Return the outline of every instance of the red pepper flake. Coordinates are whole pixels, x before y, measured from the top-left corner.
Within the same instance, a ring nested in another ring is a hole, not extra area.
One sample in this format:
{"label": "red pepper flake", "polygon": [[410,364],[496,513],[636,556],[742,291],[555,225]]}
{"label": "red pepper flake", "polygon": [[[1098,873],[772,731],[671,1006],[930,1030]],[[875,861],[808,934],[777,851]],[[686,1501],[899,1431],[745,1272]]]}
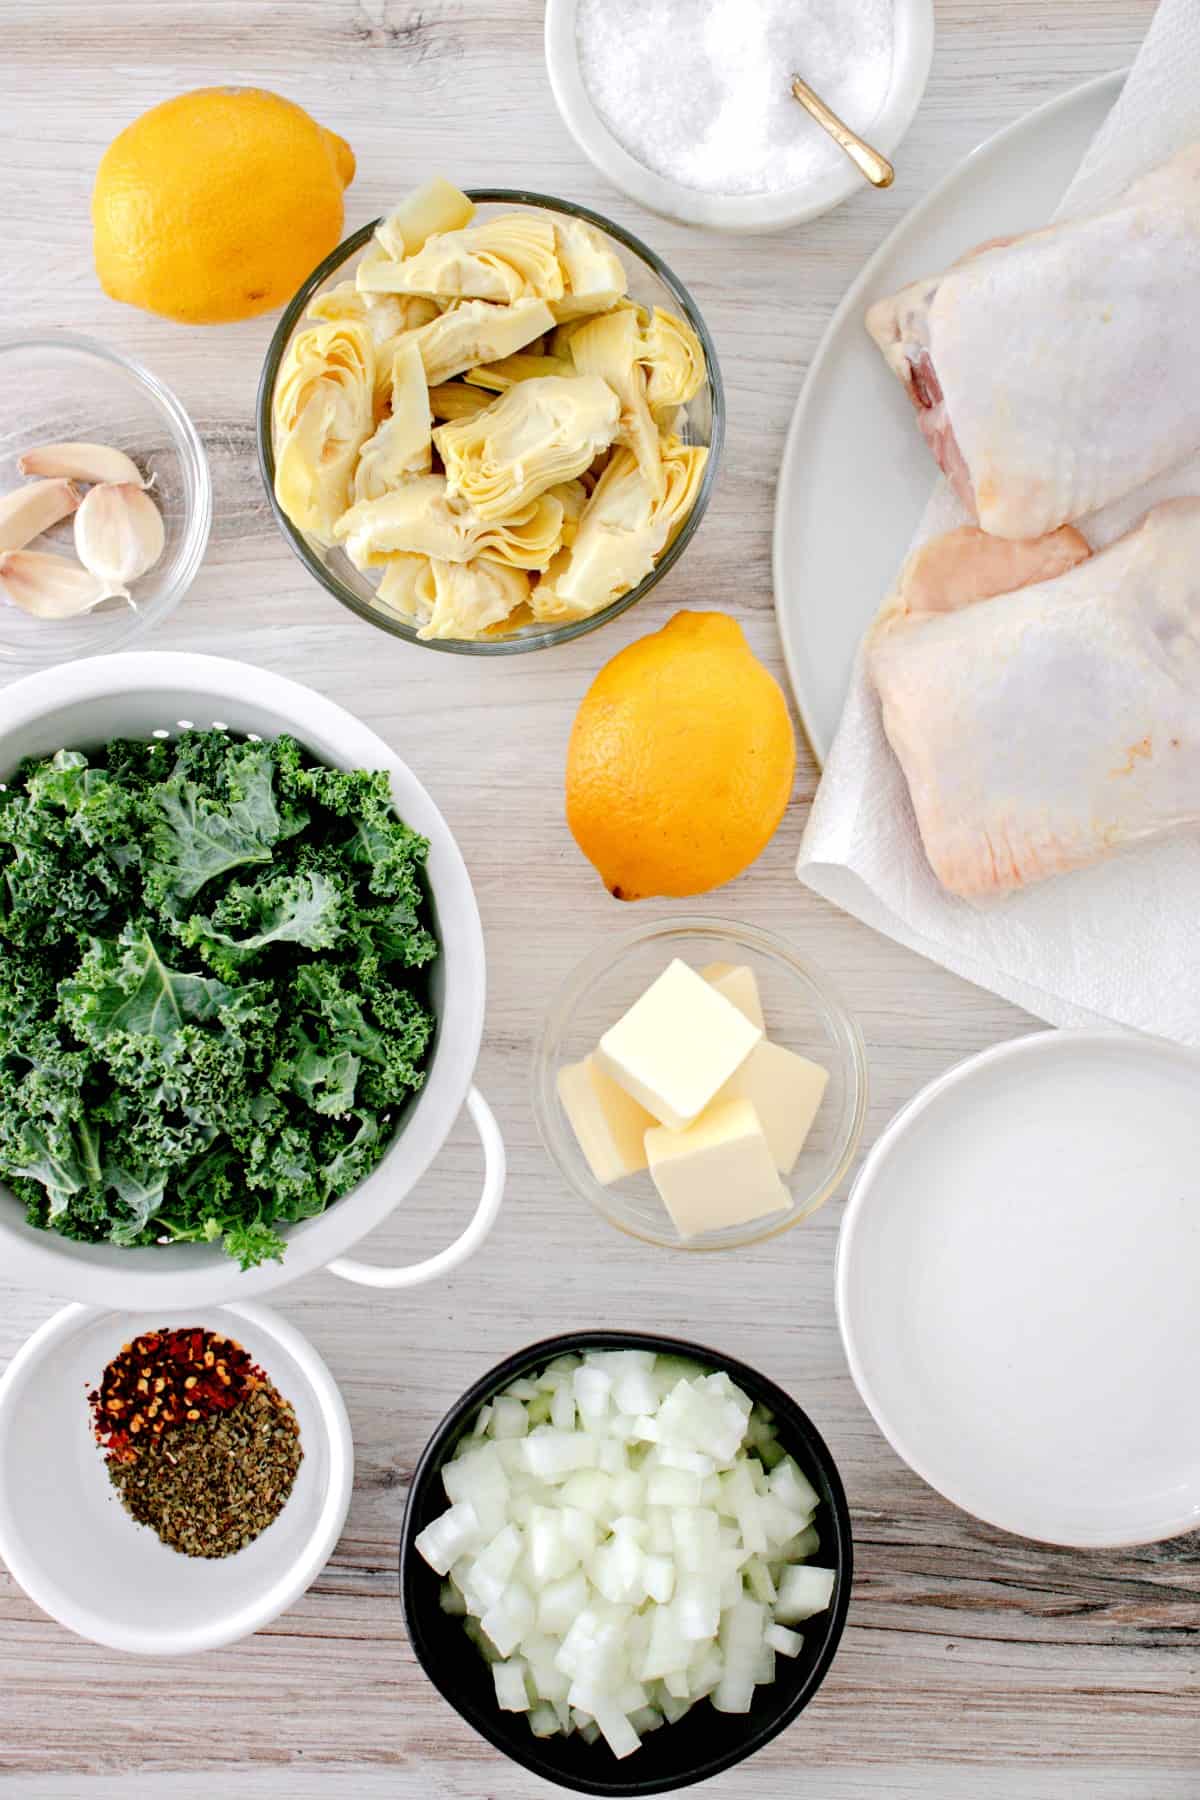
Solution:
{"label": "red pepper flake", "polygon": [[[235,1409],[251,1392],[269,1386],[268,1379],[239,1343],[199,1327],[148,1332],[123,1347],[105,1369],[98,1388],[89,1395],[96,1439],[105,1448],[108,1462],[136,1461],[140,1446],[133,1439],[153,1439],[181,1424]],[[152,1390],[155,1400],[143,1411],[138,1402]]]}

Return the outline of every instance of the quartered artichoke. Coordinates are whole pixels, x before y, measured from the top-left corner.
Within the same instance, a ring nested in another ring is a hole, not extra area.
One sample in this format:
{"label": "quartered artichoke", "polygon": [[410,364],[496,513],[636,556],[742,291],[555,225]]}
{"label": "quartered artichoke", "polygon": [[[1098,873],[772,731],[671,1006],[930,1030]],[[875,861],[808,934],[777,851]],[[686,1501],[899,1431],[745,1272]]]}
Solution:
{"label": "quartered artichoke", "polygon": [[359,501],[345,512],[336,525],[336,537],[355,566],[363,570],[382,562],[394,551],[415,552],[448,561],[466,562],[484,554],[518,568],[545,570],[562,541],[563,507],[560,501],[544,493],[501,521],[485,521],[467,501],[449,495],[444,475],[411,476],[377,500]]}
{"label": "quartered artichoke", "polygon": [[431,418],[430,397],[419,352],[411,334],[401,341],[392,358],[391,411],[361,448],[354,479],[354,499],[376,499],[400,483],[407,475],[429,473],[432,465]]}
{"label": "quartered artichoke", "polygon": [[465,564],[422,556],[403,555],[388,560],[377,593],[380,604],[393,608],[417,624],[419,638],[475,638],[508,620],[514,611],[529,602],[530,578],[524,571],[481,555]]}
{"label": "quartered artichoke", "polygon": [[361,321],[351,319],[319,324],[298,333],[289,346],[276,381],[273,408],[276,500],[291,521],[326,545],[332,542],[336,522],[350,501],[359,451],[374,429],[375,349],[369,328]]}
{"label": "quartered artichoke", "polygon": [[560,218],[554,224],[558,258],[564,275],[564,293],[554,304],[554,313],[560,321],[607,310],[627,294],[627,274],[619,258],[606,244],[596,229],[581,219]]}
{"label": "quartered artichoke", "polygon": [[539,299],[522,299],[507,307],[483,300],[459,301],[414,333],[423,360],[427,381],[433,386],[480,365],[494,363],[508,356],[541,335],[554,321],[547,303]]}
{"label": "quartered artichoke", "polygon": [[438,426],[433,439],[444,464],[449,493],[467,499],[482,519],[501,520],[551,486],[581,474],[617,434],[620,412],[619,399],[610,384],[597,376],[535,378],[516,384],[484,411],[471,418]]}
{"label": "quartered artichoke", "polygon": [[421,294],[444,302],[455,299],[480,299],[506,304],[528,297],[556,300],[564,294],[564,275],[557,256],[554,226],[548,216],[531,213],[514,213],[427,238],[420,250],[401,261],[374,261],[357,279],[365,292]]}
{"label": "quartered artichoke", "polygon": [[658,430],[648,401],[646,376],[639,359],[642,343],[637,315],[632,309],[622,308],[583,322],[572,331],[569,341],[573,363],[580,373],[601,376],[620,399],[620,417],[617,441],[633,451],[648,489],[656,499],[662,496],[664,485]]}
{"label": "quartered artichoke", "polygon": [[614,452],[579,520],[573,545],[560,551],[530,596],[534,616],[543,622],[584,618],[614,601],[644,578],[675,536],[693,507],[708,454],[706,449],[669,440],[662,448],[663,496],[657,500],[648,488],[634,454],[623,446]]}
{"label": "quartered artichoke", "polygon": [[695,396],[705,379],[706,367],[703,349],[695,332],[687,322],[655,306],[648,324],[642,332],[639,358],[646,372],[648,401],[655,413],[685,405]]}
{"label": "quartered artichoke", "polygon": [[[378,226],[375,233],[376,244],[388,259],[398,261],[419,252],[429,237],[466,227],[471,221],[475,211],[474,202],[442,177],[436,177],[409,193]],[[365,257],[359,266],[360,271],[368,261]]]}

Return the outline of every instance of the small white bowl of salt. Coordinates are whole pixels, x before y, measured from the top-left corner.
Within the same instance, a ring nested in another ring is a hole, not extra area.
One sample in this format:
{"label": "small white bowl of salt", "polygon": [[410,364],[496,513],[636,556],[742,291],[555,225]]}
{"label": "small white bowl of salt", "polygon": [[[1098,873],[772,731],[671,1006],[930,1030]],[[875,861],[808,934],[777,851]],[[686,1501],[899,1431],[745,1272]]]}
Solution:
{"label": "small white bowl of salt", "polygon": [[867,184],[861,171],[791,93],[793,76],[800,76],[842,121],[884,155],[890,155],[904,136],[924,92],[934,44],[933,0],[546,0],[545,41],[550,84],[565,124],[594,165],[622,190],[652,211],[689,223],[732,232],[765,231],[802,223],[835,207]]}

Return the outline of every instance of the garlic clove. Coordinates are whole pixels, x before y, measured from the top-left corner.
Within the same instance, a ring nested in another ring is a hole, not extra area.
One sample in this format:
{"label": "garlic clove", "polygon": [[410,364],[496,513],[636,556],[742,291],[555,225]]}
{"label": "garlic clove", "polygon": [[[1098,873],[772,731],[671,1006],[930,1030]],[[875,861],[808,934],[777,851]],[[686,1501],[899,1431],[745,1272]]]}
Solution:
{"label": "garlic clove", "polygon": [[0,553],[22,550],[35,537],[75,511],[80,504],[81,496],[78,489],[65,478],[39,481],[0,497]]}
{"label": "garlic clove", "polygon": [[95,443],[68,441],[39,446],[26,452],[18,458],[18,469],[24,476],[61,477],[91,483],[129,483],[141,488],[147,485],[133,460],[120,450]]}
{"label": "garlic clove", "polygon": [[140,485],[102,483],[89,490],[74,516],[75,549],[83,566],[107,586],[108,592],[128,595],[128,585],[156,564],[162,553],[166,536],[159,508]]}
{"label": "garlic clove", "polygon": [[106,584],[89,571],[68,558],[33,551],[22,550],[0,554],[0,585],[14,604],[33,616],[46,619],[67,619],[88,611],[110,595]]}

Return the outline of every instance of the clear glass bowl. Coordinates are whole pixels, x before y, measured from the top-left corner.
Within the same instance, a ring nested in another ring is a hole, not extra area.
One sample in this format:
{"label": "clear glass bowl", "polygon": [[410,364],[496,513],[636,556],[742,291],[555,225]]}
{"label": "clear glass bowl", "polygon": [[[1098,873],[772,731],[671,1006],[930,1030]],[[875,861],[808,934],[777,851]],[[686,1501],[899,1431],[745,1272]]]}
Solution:
{"label": "clear glass bowl", "polygon": [[[64,334],[0,337],[0,495],[26,483],[16,464],[21,453],[44,443],[79,440],[108,444],[126,452],[153,481],[153,496],[163,516],[166,543],[161,559],[133,586],[134,606],[116,598],[73,620],[53,621],[31,617],[0,596],[0,672],[16,673],[132,646],[176,607],[196,575],[208,540],[212,510],[211,483],[206,455],[196,430],[176,397],[141,365],[85,336]],[[29,547],[74,556],[70,518]]]}
{"label": "clear glass bowl", "polygon": [[588,618],[558,625],[529,624],[509,636],[478,640],[418,639],[415,627],[376,604],[373,581],[354,567],[340,547],[325,548],[291,523],[275,500],[272,411],[276,380],[283,357],[313,298],[347,277],[346,266],[366,248],[379,221],[373,221],[342,242],[305,282],[283,314],[270,345],[259,386],[257,409],[258,450],[263,481],[280,530],[306,568],[342,604],[377,627],[427,649],[477,656],[506,656],[559,644],[597,629],[641,600],[683,553],[701,522],[714,486],[724,434],[724,397],[715,348],[696,303],[667,266],[635,236],[601,215],[567,201],[525,190],[469,189],[481,220],[515,207],[539,209],[582,220],[597,228],[626,266],[631,297],[646,307],[660,306],[684,316],[699,337],[706,359],[706,380],[681,415],[678,428],[684,442],[709,446],[709,455],[694,507],[678,534],[651,572],[626,594]]}
{"label": "clear glass bowl", "polygon": [[[811,1215],[832,1195],[848,1171],[863,1129],[867,1096],[867,1058],[860,1031],[826,977],[804,962],[780,938],[756,928],[710,917],[659,920],[598,948],[575,969],[552,1005],[533,1059],[533,1105],[539,1131],[550,1155],[577,1194],[617,1228],[645,1242],[686,1251],[729,1250],[777,1236]],[[558,1071],[591,1053],[601,1037],[675,957],[698,969],[717,961],[750,965],[757,978],[770,1039],[826,1067],[830,1079],[816,1119],[787,1184],[793,1200],[791,1210],[681,1240],[647,1172],[604,1187],[592,1175],[557,1092]]]}

